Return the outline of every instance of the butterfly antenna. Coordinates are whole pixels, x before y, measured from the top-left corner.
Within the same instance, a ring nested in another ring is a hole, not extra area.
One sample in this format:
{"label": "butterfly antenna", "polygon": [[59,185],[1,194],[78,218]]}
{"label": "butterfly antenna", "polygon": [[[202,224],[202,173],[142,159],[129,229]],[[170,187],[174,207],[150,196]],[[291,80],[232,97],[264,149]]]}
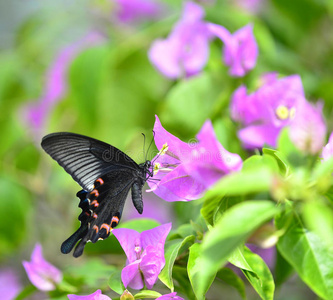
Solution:
{"label": "butterfly antenna", "polygon": [[144,138],[143,151],[145,160],[146,162],[146,157],[145,146],[145,142],[146,138],[144,133],[142,133],[142,134]]}
{"label": "butterfly antenna", "polygon": [[153,137],[148,147],[147,152],[148,154],[151,146],[152,146],[152,142],[153,142],[155,137],[155,133],[156,132],[152,131],[153,133]]}

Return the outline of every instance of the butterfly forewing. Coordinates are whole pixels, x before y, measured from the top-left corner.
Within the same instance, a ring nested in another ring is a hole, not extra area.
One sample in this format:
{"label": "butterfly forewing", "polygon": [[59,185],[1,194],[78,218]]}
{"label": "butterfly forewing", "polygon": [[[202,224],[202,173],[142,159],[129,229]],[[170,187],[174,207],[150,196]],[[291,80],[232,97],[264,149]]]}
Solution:
{"label": "butterfly forewing", "polygon": [[123,152],[116,148],[108,144],[95,139],[77,134],[63,132],[50,134],[44,137],[41,144],[43,149],[64,168],[66,172],[70,174],[76,182],[78,182],[83,189],[89,191],[93,190],[93,184],[96,179],[112,171],[127,168],[137,170],[139,167],[132,159]]}
{"label": "butterfly forewing", "polygon": [[43,149],[54,159],[80,184],[83,189],[76,194],[80,200],[79,207],[83,210],[79,217],[81,224],[78,230],[62,243],[61,250],[64,253],[69,253],[77,243],[73,256],[77,257],[81,255],[84,249],[85,244],[89,241],[95,242],[100,239],[104,239],[108,237],[112,229],[119,223],[126,198],[131,188],[133,201],[139,213],[142,213],[142,201],[141,190],[144,183],[151,174],[145,164],[138,165],[133,160],[120,150],[106,143],[84,136],[72,133],[54,133],[43,138],[42,143]]}

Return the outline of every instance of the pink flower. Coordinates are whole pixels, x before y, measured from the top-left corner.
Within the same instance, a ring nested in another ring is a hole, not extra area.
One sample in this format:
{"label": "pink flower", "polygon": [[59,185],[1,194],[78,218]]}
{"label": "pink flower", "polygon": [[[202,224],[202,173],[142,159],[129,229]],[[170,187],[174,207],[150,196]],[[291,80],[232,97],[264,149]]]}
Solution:
{"label": "pink flower", "polygon": [[295,118],[291,124],[289,134],[291,139],[297,148],[300,150],[310,154],[316,154],[321,151],[324,145],[326,134],[326,127],[323,115],[322,113],[323,103],[320,102],[314,105],[306,101],[298,110]]}
{"label": "pink flower", "polygon": [[60,283],[62,279],[62,275],[61,271],[51,264],[44,259],[42,253],[42,248],[40,244],[36,244],[31,256],[31,262],[23,261],[23,265],[30,280],[32,284],[36,286],[39,290],[44,291],[50,291],[56,289],[56,284]]}
{"label": "pink flower", "polygon": [[157,300],[185,300],[181,297],[176,295],[178,294],[175,292],[172,293],[166,294],[161,296],[156,299]]}
{"label": "pink flower", "polygon": [[14,270],[9,268],[5,268],[0,270],[0,291],[1,299],[4,300],[13,300],[18,295],[22,288],[22,285],[17,274]]}
{"label": "pink flower", "polygon": [[148,289],[151,289],[157,280],[158,276],[165,264],[164,253],[164,246],[166,238],[171,228],[171,222],[140,233],[134,230],[124,228],[114,229],[113,233],[118,240],[124,251],[127,257],[127,263],[122,271],[121,278],[126,289],[128,286],[134,289],[142,289],[145,284]]}
{"label": "pink flower", "polygon": [[333,157],[333,132],[332,132],[329,138],[328,144],[325,146],[324,147],[322,151],[322,155],[321,155],[324,161],[326,161]]}
{"label": "pink flower", "polygon": [[261,148],[266,144],[275,148],[279,133],[283,127],[290,125],[298,111],[306,101],[304,96],[304,92],[301,80],[297,74],[280,79],[274,74],[270,74],[262,79],[264,84],[256,91],[248,95],[246,87],[242,86],[237,89],[232,96],[230,108],[231,116],[233,120],[241,123],[242,127],[237,133],[245,148],[250,149]]}
{"label": "pink flower", "polygon": [[185,2],[182,16],[180,20],[175,26],[168,38],[164,39],[159,39],[153,42],[148,54],[149,58],[152,63],[161,73],[170,78],[188,77],[199,73],[205,65],[207,61],[209,53],[209,40],[210,36],[207,30],[206,25],[202,20],[204,16],[204,10],[197,4],[193,2]]}
{"label": "pink flower", "polygon": [[157,1],[151,0],[114,0],[117,4],[116,11],[116,16],[118,20],[124,23],[131,23],[143,20],[154,19],[160,16],[162,12],[162,4]]}
{"label": "pink flower", "polygon": [[256,64],[258,55],[258,47],[255,38],[253,34],[253,25],[249,24],[232,34],[226,29],[222,26],[215,24],[209,24],[208,27],[210,32],[217,37],[223,41],[224,45],[223,55],[225,64],[230,67],[229,74],[236,77],[241,77],[254,68]]}
{"label": "pink flower", "polygon": [[101,290],[98,290],[92,294],[83,296],[80,296],[72,294],[67,295],[69,300],[112,300],[111,298],[107,296],[102,294]]}
{"label": "pink flower", "polygon": [[152,191],[157,195],[167,201],[189,201],[202,197],[204,191],[225,175],[233,171],[239,171],[242,167],[242,161],[239,155],[228,152],[219,142],[216,138],[212,124],[210,120],[206,121],[197,136],[198,142],[189,144],[182,141],[165,130],[156,115],[154,128],[155,136],[155,143],[160,152],[153,160],[154,164],[154,175],[153,179],[159,179],[159,181],[149,180],[148,183]]}

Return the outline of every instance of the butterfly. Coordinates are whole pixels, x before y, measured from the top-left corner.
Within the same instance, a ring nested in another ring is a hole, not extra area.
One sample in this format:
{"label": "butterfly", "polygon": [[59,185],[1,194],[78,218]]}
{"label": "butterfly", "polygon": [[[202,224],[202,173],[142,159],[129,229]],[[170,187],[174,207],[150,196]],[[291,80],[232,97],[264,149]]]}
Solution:
{"label": "butterfly", "polygon": [[144,163],[138,164],[123,152],[115,147],[101,141],[85,136],[73,133],[65,132],[60,132],[47,135],[42,139],[41,145],[44,150],[65,169],[82,188],[76,195],[80,200],[79,206],[83,211],[78,218],[81,223],[80,227],[66,240],[61,244],[61,252],[65,254],[70,253],[76,244],[73,256],[78,257],[82,254],[85,246],[88,241],[95,242],[107,238],[112,230],[119,224],[126,198],[131,189],[132,200],[135,207],[141,215],[143,211],[142,190],[143,186],[148,179],[153,176],[152,165],[151,160],[146,160]]}

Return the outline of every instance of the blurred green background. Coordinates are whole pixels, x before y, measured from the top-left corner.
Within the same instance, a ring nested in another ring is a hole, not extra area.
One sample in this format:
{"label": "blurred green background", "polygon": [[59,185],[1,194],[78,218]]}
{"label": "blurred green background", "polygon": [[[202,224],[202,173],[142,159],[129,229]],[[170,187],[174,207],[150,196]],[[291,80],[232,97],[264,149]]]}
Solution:
{"label": "blurred green background", "polygon": [[[232,32],[252,21],[259,48],[259,58],[256,68],[243,79],[231,78],[221,60],[221,44],[217,41],[212,42],[209,61],[203,72],[199,76],[174,82],[162,76],[149,62],[147,52],[154,39],[166,36],[181,14],[182,2],[177,0],[165,1],[166,12],[164,17],[157,21],[145,21],[135,24],[119,23],[112,17],[115,7],[112,1],[103,0],[31,1],[13,0],[0,2],[0,185],[1,189],[0,210],[0,268],[12,267],[19,273],[23,285],[29,283],[20,262],[24,259],[28,261],[35,242],[42,242],[46,259],[61,268],[70,265],[81,265],[89,258],[85,257],[76,260],[70,255],[62,255],[59,250],[61,244],[78,225],[78,200],[74,195],[80,188],[40,147],[41,137],[49,132],[66,131],[79,133],[103,140],[127,152],[138,162],[143,161],[142,149],[143,141],[141,133],[145,133],[147,137],[146,146],[152,138],[152,131],[156,113],[166,129],[186,141],[193,138],[207,118],[212,119],[219,139],[228,150],[244,155],[236,138],[236,125],[229,118],[228,107],[231,93],[243,82],[254,88],[261,73],[275,71],[283,75],[297,74],[301,75],[308,100],[323,99],[329,133],[333,128],[332,113],[333,97],[333,2],[329,0],[282,0],[262,1],[261,9],[254,14],[227,0],[205,5],[207,21],[221,24]],[[89,35],[97,36],[96,40],[87,43],[74,53],[66,66],[64,83],[68,84],[59,98],[48,108],[44,108],[48,72],[63,50],[78,44]],[[196,218],[200,207],[200,202],[173,204],[149,195],[151,203],[160,205],[158,220],[172,219],[175,226]],[[317,299],[295,276],[283,289],[277,299]],[[119,249],[112,238],[87,248],[87,254],[117,252],[113,248]],[[26,116],[28,107],[32,105],[39,111],[39,122]],[[123,222],[129,219],[132,214],[124,215]],[[225,286],[223,293],[232,293]],[[289,288],[294,292],[290,297]]]}

